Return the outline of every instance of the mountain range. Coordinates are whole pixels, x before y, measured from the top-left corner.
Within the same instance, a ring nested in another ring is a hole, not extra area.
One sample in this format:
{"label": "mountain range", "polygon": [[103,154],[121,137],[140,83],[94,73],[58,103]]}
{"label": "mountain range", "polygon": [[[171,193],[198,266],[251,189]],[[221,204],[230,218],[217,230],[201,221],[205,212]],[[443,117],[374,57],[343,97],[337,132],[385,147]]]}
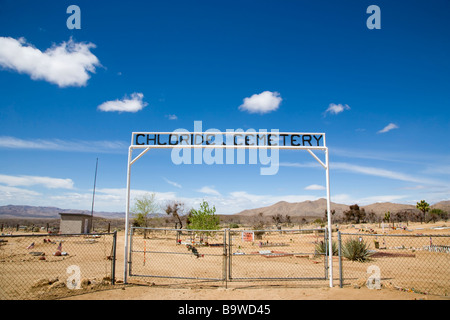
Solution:
{"label": "mountain range", "polygon": [[[265,216],[272,216],[277,214],[286,215],[293,217],[309,217],[316,216],[323,217],[326,209],[327,208],[326,199],[322,198],[314,201],[307,201],[291,203],[285,201],[281,201],[269,206],[258,208],[241,211],[236,215],[251,216],[261,213]],[[414,205],[385,202],[380,202],[359,207],[365,209],[366,213],[373,212],[378,215],[384,215],[385,212],[390,211],[391,213],[395,213],[399,211],[408,211],[419,212]],[[331,210],[335,210],[337,216],[341,215],[344,211],[349,210],[349,205],[331,202],[330,204]],[[432,208],[437,208],[445,211],[450,212],[450,201],[442,201],[430,206]]]}
{"label": "mountain range", "polygon": [[[60,218],[59,213],[74,213],[91,214],[91,211],[86,210],[68,209],[63,209],[55,207],[30,206],[26,205],[7,205],[5,206],[0,206],[0,218],[55,218]],[[114,219],[119,218],[124,218],[125,214],[120,212],[93,212],[94,217],[98,217]]]}
{"label": "mountain range", "polygon": [[[293,217],[315,217],[313,216],[323,217],[326,209],[326,199],[322,198],[314,201],[308,201],[289,203],[291,202],[281,201],[269,206],[244,210],[234,215],[251,216],[261,213],[265,216],[272,216],[277,214],[286,215]],[[8,205],[4,206],[0,206],[0,218],[60,218],[59,213],[78,213],[91,214],[91,211],[86,210],[68,209],[63,209],[55,207],[27,206],[28,205]],[[418,212],[414,205],[384,202],[380,203],[374,203],[369,205],[361,206],[368,213],[372,211],[378,215],[384,215],[385,212],[389,211],[393,213],[404,210]],[[94,217],[99,217],[113,219],[118,219],[126,217],[124,212],[93,212]],[[341,215],[344,211],[349,209],[349,205],[331,202],[331,209],[335,211],[337,216]],[[431,208],[437,208],[445,211],[450,212],[450,201],[442,201],[431,205]]]}

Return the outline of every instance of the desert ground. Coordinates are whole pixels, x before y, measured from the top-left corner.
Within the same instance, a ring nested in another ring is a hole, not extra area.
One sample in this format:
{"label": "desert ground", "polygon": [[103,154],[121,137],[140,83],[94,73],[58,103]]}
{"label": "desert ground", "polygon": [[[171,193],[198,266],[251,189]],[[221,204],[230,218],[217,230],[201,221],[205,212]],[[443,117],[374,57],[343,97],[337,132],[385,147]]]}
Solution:
{"label": "desert ground", "polygon": [[[334,272],[333,287],[329,287],[329,280],[305,281],[228,281],[226,285],[222,282],[203,282],[196,284],[192,281],[186,280],[177,283],[153,278],[137,278],[132,286],[125,286],[119,289],[74,296],[66,299],[151,300],[450,300],[449,296],[423,294],[393,286],[388,278],[382,282],[381,289],[369,289],[365,282],[367,275],[361,272],[360,264],[344,260],[344,269],[350,280],[344,281],[344,286],[340,289],[338,275],[338,261],[334,256],[333,264]],[[240,241],[240,232],[236,230],[232,242],[234,247],[233,252],[250,253],[248,257],[244,255],[233,256],[233,277],[250,277],[256,273],[260,276],[265,276],[264,272],[282,277],[289,276],[295,271],[314,277],[319,276],[323,273],[324,257],[312,257],[301,254],[289,256],[289,252],[312,252],[311,244],[321,240],[321,235],[316,233],[301,235],[299,240],[294,240],[297,233],[280,236],[277,231],[265,233],[263,241],[245,242]],[[350,233],[360,233],[365,230],[382,231],[393,235],[428,234],[439,234],[450,235],[450,229],[442,227],[443,223],[431,224],[418,224],[409,224],[407,230],[396,228],[396,230],[386,228],[382,230],[377,224],[360,227],[352,225],[341,227],[341,232]],[[398,269],[399,273],[411,272],[411,276],[406,278],[414,284],[417,268],[429,260],[429,256],[439,257],[439,266],[450,262],[450,254],[417,252],[416,256],[405,261],[391,258],[380,258],[377,262],[385,269],[396,269],[390,264],[407,263],[413,267]],[[271,246],[261,248],[257,244],[266,242],[279,244],[283,241],[290,246],[282,247],[275,246],[275,252],[286,252],[288,256],[271,258],[253,254],[260,249],[269,249]],[[149,262],[143,263],[142,251],[134,260],[134,264],[138,265],[135,271],[138,274],[144,274]],[[167,267],[170,263],[160,256],[158,264],[166,267],[158,272],[170,276],[173,270],[178,270],[177,275],[180,269]],[[434,263],[425,263],[428,269],[423,281],[441,271]],[[207,266],[206,262],[188,255],[182,265],[191,266],[201,261],[203,266]],[[450,272],[444,271],[446,275],[443,286],[450,288]],[[147,250],[151,250],[152,241],[158,242],[159,251],[162,239],[146,241]],[[406,246],[419,244],[414,238],[408,245],[409,237],[401,240]],[[136,250],[142,249],[143,236],[140,243],[136,241],[134,245]],[[449,238],[437,238],[441,243],[449,245]],[[222,239],[220,235],[208,240],[221,243]],[[221,248],[214,249],[204,248],[210,250],[216,250],[217,255],[220,255]],[[199,252],[206,255],[208,251],[199,248]],[[178,246],[177,250],[183,252],[185,246]],[[426,244],[430,239],[426,237],[421,239]],[[123,237],[119,237],[119,243],[123,243]],[[217,257],[213,251],[211,259]],[[123,254],[119,248],[118,255]],[[218,275],[212,273],[211,278]],[[394,240],[388,239],[388,244]],[[367,268],[367,262],[362,268]],[[123,270],[119,265],[118,269]]]}
{"label": "desert ground", "polygon": [[[450,275],[447,269],[442,270],[442,264],[448,265],[450,254],[444,253],[415,251],[410,248],[422,246],[430,240],[426,236],[420,244],[415,238],[402,238],[402,246],[410,249],[399,253],[398,246],[391,238],[386,237],[384,255],[371,262],[381,266],[381,289],[369,289],[366,284],[367,276],[365,271],[370,264],[343,260],[344,276],[344,287],[339,288],[338,261],[336,256],[333,260],[333,287],[329,287],[329,280],[262,280],[247,279],[254,277],[291,277],[297,274],[313,278],[324,277],[326,261],[323,256],[311,256],[315,244],[322,239],[319,233],[281,233],[275,230],[264,234],[261,240],[244,241],[239,230],[232,230],[232,269],[233,281],[213,280],[222,278],[223,254],[223,240],[222,231],[208,237],[208,242],[217,246],[198,246],[198,239],[183,235],[178,240],[175,233],[166,232],[152,235],[145,239],[142,233],[133,238],[132,275],[154,275],[163,277],[150,277],[130,276],[126,285],[122,283],[124,275],[124,232],[118,232],[117,243],[116,286],[111,289],[96,291],[93,286],[68,297],[54,297],[69,300],[261,300],[448,300],[449,296],[419,293],[408,289],[422,281],[432,281],[437,273],[445,275],[443,279],[438,281],[440,286],[450,289]],[[70,252],[68,256],[53,256],[54,246],[60,239],[55,238],[52,244],[39,243],[32,250],[45,252],[46,261],[30,256],[25,248],[26,242],[16,243],[15,247],[1,246],[0,253],[2,273],[0,289],[5,289],[12,283],[5,283],[6,277],[22,274],[20,285],[33,288],[34,292],[51,292],[51,286],[36,287],[36,282],[57,276],[63,283],[67,277],[66,269],[70,265],[79,265],[82,271],[82,278],[89,278],[91,283],[107,278],[110,272],[107,258],[110,254],[110,239],[103,238],[93,239],[89,238],[65,239],[62,247]],[[410,224],[407,229],[383,230],[390,234],[441,234],[450,235],[450,231],[442,222],[434,224]],[[376,225],[353,226],[340,227],[343,233],[359,233],[368,230],[382,233]],[[392,284],[391,279],[396,279],[398,272],[410,282],[401,287]],[[187,249],[186,240],[197,244],[199,257]],[[206,280],[172,279],[165,278],[175,275],[200,277]],[[433,241],[449,246],[449,238],[437,238]],[[392,258],[389,254],[406,255],[403,259]],[[98,263],[98,269],[89,269],[93,261]],[[277,255],[282,251],[282,256],[267,256],[268,250]],[[37,271],[30,276],[30,265]],[[406,268],[398,268],[398,263],[410,266]],[[14,266],[8,269],[6,265]]]}

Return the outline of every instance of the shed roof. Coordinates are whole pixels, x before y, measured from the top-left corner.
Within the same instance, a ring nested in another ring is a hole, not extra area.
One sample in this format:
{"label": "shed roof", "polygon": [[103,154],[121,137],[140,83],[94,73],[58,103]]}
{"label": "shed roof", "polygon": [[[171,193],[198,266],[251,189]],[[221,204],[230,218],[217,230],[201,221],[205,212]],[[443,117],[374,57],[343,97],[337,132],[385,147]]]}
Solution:
{"label": "shed roof", "polygon": [[93,217],[89,214],[79,213],[70,213],[67,212],[63,213],[59,213],[59,215],[64,216],[73,216],[88,217]]}

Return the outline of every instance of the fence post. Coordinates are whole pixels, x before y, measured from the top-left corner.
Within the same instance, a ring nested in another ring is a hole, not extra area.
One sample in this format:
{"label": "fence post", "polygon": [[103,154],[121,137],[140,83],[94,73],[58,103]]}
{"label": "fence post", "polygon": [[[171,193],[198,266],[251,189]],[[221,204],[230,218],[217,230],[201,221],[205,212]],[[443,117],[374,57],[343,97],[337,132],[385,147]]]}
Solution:
{"label": "fence post", "polygon": [[232,279],[232,254],[233,256],[232,247],[232,238],[231,231],[232,230],[228,229],[228,280],[231,281]]}
{"label": "fence post", "polygon": [[343,276],[342,263],[341,246],[341,233],[342,232],[338,231],[338,248],[339,266],[339,274],[340,288],[344,287],[343,286]]}
{"label": "fence post", "polygon": [[132,258],[133,242],[134,232],[135,228],[133,227],[130,228],[129,242],[128,257],[127,265],[126,267],[128,270],[128,275],[132,276]]}
{"label": "fence post", "polygon": [[113,236],[113,246],[112,263],[112,269],[111,274],[112,272],[111,279],[111,284],[114,285],[115,283],[115,273],[116,257],[116,253],[117,235],[117,230],[115,230]]}
{"label": "fence post", "polygon": [[325,279],[329,279],[329,261],[328,257],[329,253],[329,248],[328,236],[329,236],[327,227],[324,230],[324,236],[325,254],[325,264],[324,262],[325,268]]}
{"label": "fence post", "polygon": [[227,261],[228,257],[227,250],[227,232],[229,235],[229,229],[225,229],[224,232],[223,237],[223,248],[224,246],[223,255],[223,278],[225,281],[225,286],[227,289],[227,276],[228,278],[227,271]]}

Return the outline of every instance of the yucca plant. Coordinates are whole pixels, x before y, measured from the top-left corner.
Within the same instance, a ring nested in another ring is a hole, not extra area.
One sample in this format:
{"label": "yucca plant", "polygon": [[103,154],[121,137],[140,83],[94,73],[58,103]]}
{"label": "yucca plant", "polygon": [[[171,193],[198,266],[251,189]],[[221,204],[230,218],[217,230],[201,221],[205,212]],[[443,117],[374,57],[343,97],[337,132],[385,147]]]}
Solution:
{"label": "yucca plant", "polygon": [[345,242],[342,248],[342,255],[346,258],[352,261],[356,261],[363,262],[370,260],[370,257],[373,253],[369,250],[369,246],[363,239],[359,239],[351,238]]}
{"label": "yucca plant", "polygon": [[[316,254],[323,254],[323,256],[326,252],[326,249],[328,245],[328,242],[320,241],[315,246],[315,250]],[[333,241],[332,244],[332,251],[333,255],[337,256],[338,254],[338,248],[337,243]]]}

